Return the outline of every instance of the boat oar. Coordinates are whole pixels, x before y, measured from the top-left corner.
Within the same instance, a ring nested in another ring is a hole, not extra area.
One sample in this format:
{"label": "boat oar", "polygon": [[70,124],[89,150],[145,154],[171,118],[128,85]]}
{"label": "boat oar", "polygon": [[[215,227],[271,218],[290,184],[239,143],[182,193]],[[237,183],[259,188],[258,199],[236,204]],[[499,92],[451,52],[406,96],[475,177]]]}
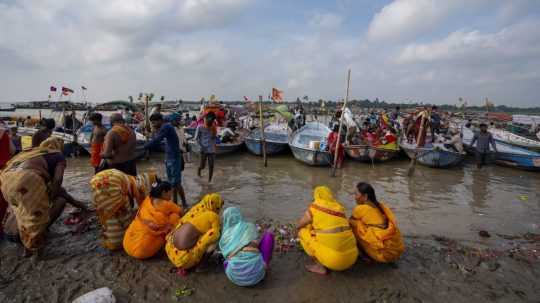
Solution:
{"label": "boat oar", "polygon": [[262,153],[263,157],[264,167],[267,167],[267,162],[266,145],[264,131],[264,120],[262,108],[262,96],[259,96],[259,106],[260,124],[261,144]]}

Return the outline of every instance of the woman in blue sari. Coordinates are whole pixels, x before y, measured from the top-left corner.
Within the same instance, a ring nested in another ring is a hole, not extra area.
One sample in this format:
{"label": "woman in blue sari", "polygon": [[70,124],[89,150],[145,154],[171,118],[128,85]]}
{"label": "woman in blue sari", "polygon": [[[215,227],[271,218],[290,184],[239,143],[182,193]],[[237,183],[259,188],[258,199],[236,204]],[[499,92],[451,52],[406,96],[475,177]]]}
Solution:
{"label": "woman in blue sari", "polygon": [[239,209],[235,207],[228,207],[223,214],[223,222],[222,235],[219,244],[220,249],[225,259],[224,265],[226,274],[230,281],[239,286],[252,286],[264,279],[272,254],[274,243],[273,235],[269,232],[265,232],[260,241],[256,226],[252,223],[245,221],[241,214]]}

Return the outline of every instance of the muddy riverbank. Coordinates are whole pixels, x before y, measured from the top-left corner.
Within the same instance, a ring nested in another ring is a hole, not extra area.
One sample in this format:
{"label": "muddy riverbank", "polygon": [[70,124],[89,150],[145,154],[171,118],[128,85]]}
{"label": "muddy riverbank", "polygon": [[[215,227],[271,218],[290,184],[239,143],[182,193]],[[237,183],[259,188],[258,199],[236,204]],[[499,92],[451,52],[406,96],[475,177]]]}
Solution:
{"label": "muddy riverbank", "polygon": [[[145,261],[135,261],[121,252],[110,253],[99,248],[97,226],[94,220],[84,232],[74,232],[76,227],[63,225],[66,214],[52,227],[43,260],[35,263],[19,257],[21,250],[15,244],[0,242],[0,302],[69,302],[78,296],[96,288],[107,286],[112,289],[119,302],[214,302],[218,299],[223,302],[467,302],[537,302],[540,295],[539,229],[540,207],[538,194],[540,175],[494,166],[478,171],[468,163],[462,168],[440,170],[417,167],[414,178],[410,179],[406,176],[408,161],[400,160],[374,166],[348,162],[335,179],[330,177],[328,169],[307,167],[286,155],[270,159],[268,168],[263,168],[260,158],[244,154],[218,159],[214,183],[209,185],[195,177],[193,165],[188,163],[184,176],[184,183],[190,204],[209,191],[221,192],[227,204],[241,207],[246,216],[253,220],[272,218],[283,223],[294,222],[310,201],[313,187],[320,184],[329,185],[350,212],[353,206],[352,194],[354,182],[367,180],[374,185],[381,199],[387,202],[394,211],[407,245],[407,250],[395,268],[389,265],[371,264],[361,260],[350,270],[322,277],[307,273],[302,267],[308,259],[297,249],[274,256],[269,274],[264,282],[253,288],[238,288],[227,280],[220,265],[216,264],[204,273],[192,273],[185,277],[170,272],[172,267],[164,254]],[[70,159],[64,183],[66,188],[80,199],[90,201],[89,179],[92,172],[85,158]],[[139,165],[140,170],[154,169],[164,174],[160,156]],[[177,297],[176,291],[185,287],[193,289],[193,296]],[[478,231],[487,231],[491,237],[481,237]]]}

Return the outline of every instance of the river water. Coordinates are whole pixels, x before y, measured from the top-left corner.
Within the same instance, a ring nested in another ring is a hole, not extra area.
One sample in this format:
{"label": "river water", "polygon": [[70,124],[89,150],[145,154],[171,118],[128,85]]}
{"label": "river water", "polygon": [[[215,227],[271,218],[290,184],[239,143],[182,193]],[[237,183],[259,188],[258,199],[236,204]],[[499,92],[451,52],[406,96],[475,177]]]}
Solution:
{"label": "river water", "polygon": [[[189,204],[195,203],[205,193],[216,191],[222,194],[227,204],[241,207],[244,214],[251,219],[271,218],[283,222],[293,222],[301,215],[311,201],[313,188],[318,185],[328,185],[334,192],[337,198],[346,206],[348,216],[354,206],[353,194],[355,183],[365,180],[374,186],[379,199],[386,202],[394,211],[403,234],[411,236],[442,235],[466,241],[480,242],[487,245],[498,244],[497,234],[507,235],[540,232],[540,174],[492,165],[478,170],[472,162],[466,162],[464,166],[451,169],[433,169],[417,165],[413,178],[407,176],[409,160],[404,158],[389,162],[375,165],[346,161],[343,168],[337,172],[337,177],[330,177],[330,168],[310,167],[296,160],[289,154],[269,158],[268,167],[264,168],[261,158],[243,152],[217,158],[213,184],[208,185],[205,176],[200,180],[196,175],[196,156],[192,157],[194,162],[186,165],[183,180]],[[69,159],[64,184],[67,189],[78,197],[90,201],[89,181],[93,172],[88,163],[88,158]],[[156,170],[160,176],[165,177],[163,155],[158,154],[138,163],[139,171]],[[480,230],[487,230],[493,236],[487,240],[477,236]]]}

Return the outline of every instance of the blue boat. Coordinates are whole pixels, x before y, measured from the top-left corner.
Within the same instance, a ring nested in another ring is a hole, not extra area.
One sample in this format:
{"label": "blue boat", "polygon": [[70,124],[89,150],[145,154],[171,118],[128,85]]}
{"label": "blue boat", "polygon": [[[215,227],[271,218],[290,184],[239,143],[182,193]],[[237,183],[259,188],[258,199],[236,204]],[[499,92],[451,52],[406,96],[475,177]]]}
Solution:
{"label": "blue boat", "polygon": [[[286,124],[271,124],[267,126],[266,125],[264,134],[265,138],[266,154],[269,155],[273,155],[285,152],[289,148],[288,141],[288,128]],[[251,130],[245,140],[246,146],[249,152],[258,156],[262,155],[262,149],[261,132],[259,127],[255,129]]]}
{"label": "blue boat", "polygon": [[326,125],[318,122],[311,122],[293,133],[290,138],[289,145],[294,156],[298,160],[313,166],[329,166],[331,163],[331,156],[324,146],[321,147],[327,139],[331,131]]}
{"label": "blue boat", "polygon": [[465,153],[461,153],[446,149],[442,143],[428,144],[423,147],[416,147],[416,144],[409,143],[405,140],[401,140],[400,145],[401,149],[406,153],[408,157],[412,159],[416,158],[416,161],[425,166],[436,168],[446,168],[458,165],[463,161],[466,155]]}
{"label": "blue boat", "polygon": [[[496,144],[497,148],[497,152],[492,152],[489,159],[499,165],[513,167],[526,170],[536,171],[540,171],[540,153],[530,150],[512,145],[498,140]],[[471,144],[474,134],[472,130],[462,126],[463,141],[465,148],[466,146],[467,151],[474,154],[475,148]]]}

